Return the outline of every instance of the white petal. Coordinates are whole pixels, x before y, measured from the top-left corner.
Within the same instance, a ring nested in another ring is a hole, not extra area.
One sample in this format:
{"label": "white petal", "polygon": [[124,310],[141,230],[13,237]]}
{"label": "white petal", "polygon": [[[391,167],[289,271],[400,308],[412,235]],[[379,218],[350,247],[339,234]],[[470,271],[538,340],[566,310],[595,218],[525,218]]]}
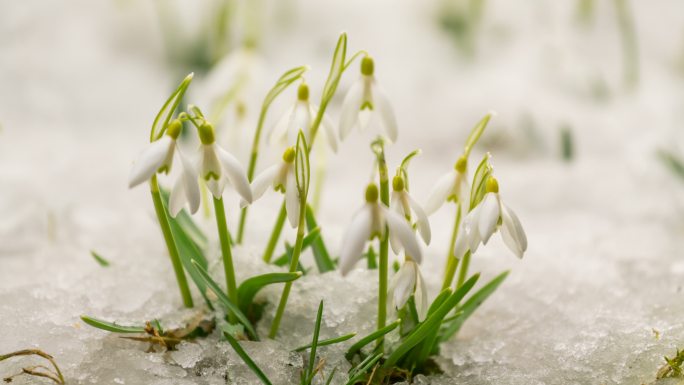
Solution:
{"label": "white petal", "polygon": [[527,239],[523,228],[516,214],[508,207],[502,203],[501,206],[502,223],[501,232],[502,238],[507,246],[518,258],[522,258],[527,248]]}
{"label": "white petal", "polygon": [[225,180],[224,178],[220,178],[219,180],[214,179],[206,180],[205,182],[208,188],[214,197],[214,198],[218,199],[222,198],[223,191],[225,186]]}
{"label": "white petal", "polygon": [[427,314],[428,306],[427,290],[425,282],[421,274],[418,266],[416,266],[416,281],[417,281],[414,293],[414,298],[416,307],[420,321],[424,320]]}
{"label": "white petal", "polygon": [[468,234],[464,230],[462,226],[456,240],[453,253],[455,258],[461,259],[469,249],[469,243]]}
{"label": "white petal", "polygon": [[286,210],[289,222],[294,229],[298,226],[299,219],[300,203],[299,196],[296,184],[296,179],[294,174],[291,170],[288,173],[285,190],[285,196]]}
{"label": "white petal", "polygon": [[215,144],[216,151],[225,171],[225,175],[238,193],[243,199],[249,203],[252,203],[252,192],[245,170],[238,160],[231,154],[219,146]]}
{"label": "white petal", "polygon": [[406,261],[401,267],[397,273],[393,278],[393,300],[394,304],[397,309],[404,307],[414,290],[416,283],[416,266],[414,262],[410,261]]}
{"label": "white petal", "polygon": [[478,230],[484,244],[486,245],[489,239],[496,229],[498,220],[500,216],[500,208],[498,198],[496,193],[487,193],[480,205],[480,210],[478,222]]}
{"label": "white petal", "polygon": [[[405,217],[404,208],[401,201],[401,192],[393,191],[391,196],[390,205],[390,209],[395,212],[400,216]],[[400,241],[398,235],[391,232],[389,235],[390,245],[392,249],[395,254],[399,254],[402,250],[402,246]]]}
{"label": "white petal", "polygon": [[427,215],[431,215],[439,209],[446,201],[453,190],[456,181],[457,173],[455,170],[451,170],[440,178],[435,185],[429,197],[425,206],[425,211]]}
{"label": "white petal", "polygon": [[391,142],[395,142],[398,136],[398,132],[396,118],[394,112],[385,92],[376,84],[374,84],[373,94],[374,100],[373,100],[375,109],[379,113],[388,138]]}
{"label": "white petal", "polygon": [[129,179],[129,189],[141,183],[150,179],[162,165],[167,157],[168,153],[173,150],[175,144],[172,138],[165,134],[163,137],[156,141],[151,143],[140,155],[134,164]]}
{"label": "white petal", "polygon": [[221,168],[222,169],[221,165],[218,158],[215,150],[217,146],[213,145],[202,145],[200,150],[202,154],[201,167],[200,176],[205,180],[211,175],[212,175],[211,179],[214,179],[213,176],[217,176],[220,180],[222,176]]}
{"label": "white petal", "polygon": [[463,174],[458,173],[455,189],[455,193],[458,199],[460,204],[461,204],[463,209],[469,206],[470,200],[470,186],[469,186],[467,173]]}
{"label": "white petal", "polygon": [[389,228],[390,234],[395,234],[408,255],[412,257],[416,262],[420,263],[422,260],[422,252],[418,244],[416,237],[407,221],[399,215],[383,206],[381,206],[383,216],[385,217],[387,224]]}
{"label": "white petal", "polygon": [[185,203],[186,202],[185,185],[183,182],[183,178],[181,175],[175,182],[170,194],[169,201],[169,206],[168,210],[171,217],[175,218],[180,211],[182,210]]}
{"label": "white petal", "polygon": [[481,207],[482,206],[478,205],[471,211],[467,214],[464,220],[462,229],[462,233],[459,237],[463,236],[464,240],[467,240],[468,244],[468,249],[474,254],[479,246],[479,244],[481,241],[481,237],[478,228],[479,215]]}
{"label": "white petal", "polygon": [[363,253],[363,249],[370,236],[372,217],[372,211],[370,206],[366,204],[356,213],[345,235],[341,249],[339,263],[339,268],[342,275],[346,275],[355,264]]}
{"label": "white petal", "polygon": [[288,132],[288,128],[292,119],[296,105],[292,105],[294,106],[288,108],[273,127],[269,136],[269,144],[273,145],[278,144],[276,145],[288,146],[288,140],[287,136]]}
{"label": "white petal", "polygon": [[362,79],[358,79],[351,87],[344,99],[341,111],[339,130],[340,130],[340,137],[342,141],[347,137],[353,127],[357,122],[363,95],[363,83]]}
{"label": "white petal", "polygon": [[272,185],[275,178],[278,174],[283,164],[276,164],[262,171],[253,181],[251,185],[253,201],[259,199],[268,189]]}
{"label": "white petal", "polygon": [[421,206],[407,193],[406,195],[408,199],[410,207],[416,215],[416,222],[417,228],[419,232],[425,243],[429,245],[431,238],[431,230],[428,218],[425,212]]}
{"label": "white petal", "polygon": [[305,138],[309,144],[310,140],[311,112],[308,106],[308,102],[298,101],[294,108],[292,116],[287,129],[287,137],[288,143],[292,144],[292,145],[296,143],[298,134],[300,130],[304,132]]}

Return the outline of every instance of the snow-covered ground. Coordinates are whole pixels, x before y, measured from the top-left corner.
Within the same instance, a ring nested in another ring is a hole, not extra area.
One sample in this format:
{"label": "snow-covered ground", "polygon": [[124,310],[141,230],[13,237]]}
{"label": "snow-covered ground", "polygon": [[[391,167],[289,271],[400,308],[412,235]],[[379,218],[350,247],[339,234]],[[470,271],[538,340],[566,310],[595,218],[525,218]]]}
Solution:
{"label": "snow-covered ground", "polygon": [[[469,128],[490,109],[499,112],[476,151],[491,151],[503,198],[516,210],[526,229],[530,246],[524,260],[516,260],[497,238],[474,258],[471,268],[489,278],[506,269],[513,271],[505,283],[442,351],[438,361],[445,373],[416,383],[517,384],[638,384],[652,382],[663,357],[684,346],[684,198],[684,187],[655,157],[657,148],[682,149],[684,124],[684,7],[678,1],[632,2],[638,39],[640,80],[632,91],[624,86],[621,44],[612,1],[598,3],[593,25],[581,27],[576,20],[575,2],[527,2],[487,1],[475,56],[467,59],[436,23],[437,6],[407,1],[293,1],[266,3],[262,71],[251,87],[258,100],[285,69],[308,63],[313,69],[307,76],[315,100],[328,70],[328,59],[339,31],[348,31],[350,50],[366,49],[376,58],[376,72],[396,109],[400,126],[400,141],[387,149],[392,169],[411,149],[422,148],[423,154],[411,163],[412,193],[423,202],[436,179],[454,164]],[[71,384],[187,384],[253,383],[257,380],[218,336],[180,346],[174,353],[145,353],[146,346],[87,327],[78,319],[81,313],[129,324],[160,317],[170,326],[192,315],[182,307],[146,188],[126,189],[130,163],[145,145],[149,124],[179,75],[165,60],[154,6],[130,1],[90,2],[23,1],[2,4],[0,23],[0,353],[37,347],[53,355]],[[296,383],[302,358],[288,350],[308,341],[319,299],[326,301],[322,337],[373,330],[376,276],[361,267],[345,279],[335,273],[307,275],[295,283],[278,341],[244,344],[275,383]],[[353,211],[363,202],[363,190],[373,167],[368,135],[354,134],[329,161],[329,171],[319,217],[328,246],[336,252]],[[258,259],[281,199],[272,193],[252,207],[245,246],[236,250],[238,280],[268,269]],[[432,298],[439,289],[453,212],[446,207],[432,217],[433,237],[423,268]],[[227,143],[245,162],[258,107],[250,104],[240,141]],[[560,129],[571,130],[576,154],[571,163],[560,160]],[[329,366],[344,365],[343,345],[323,350]],[[18,372],[27,360],[0,362],[0,377]],[[201,10],[186,5],[181,29],[196,24]],[[294,95],[291,90],[277,103],[268,118],[270,126]],[[235,195],[226,195],[230,225],[235,226],[238,201]],[[92,248],[111,261],[111,267],[101,268],[88,253]],[[341,94],[358,75],[355,66],[342,78]],[[279,297],[278,287],[262,292],[272,304]],[[215,231],[210,220],[197,216],[213,240]],[[330,109],[335,121],[339,117],[340,94]],[[269,326],[274,307],[269,305],[261,330]],[[191,89],[200,100],[201,75]],[[36,379],[18,378],[15,383],[35,383]],[[271,161],[264,156],[260,169]]]}

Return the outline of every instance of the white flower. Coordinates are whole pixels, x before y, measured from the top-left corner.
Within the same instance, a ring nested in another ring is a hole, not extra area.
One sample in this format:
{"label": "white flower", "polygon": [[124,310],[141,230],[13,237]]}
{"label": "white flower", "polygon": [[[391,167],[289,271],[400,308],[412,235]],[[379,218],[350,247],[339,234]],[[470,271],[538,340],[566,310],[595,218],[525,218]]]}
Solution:
{"label": "white flower", "polygon": [[392,307],[396,309],[400,309],[404,307],[411,295],[414,295],[415,305],[418,312],[419,320],[424,319],[427,312],[427,307],[428,303],[426,286],[418,265],[414,260],[407,258],[401,267],[393,277],[389,286],[389,292],[392,298]]}
{"label": "white flower", "polygon": [[[285,194],[285,202],[288,219],[292,227],[296,228],[299,223],[300,201],[297,187],[294,167],[295,151],[294,147],[290,147],[285,152],[281,162],[266,169],[259,174],[252,182],[252,192],[254,200],[260,198],[266,191],[270,187]],[[241,203],[244,206],[246,202]]]}
{"label": "white flower", "polygon": [[[365,129],[376,115],[378,114],[388,139],[392,142],[396,141],[398,133],[396,120],[394,112],[384,91],[379,87],[373,74],[374,70],[374,63],[372,58],[368,57],[363,57],[361,64],[361,78],[354,83],[345,97],[342,108],[340,122],[340,138],[343,140],[347,137],[353,127],[358,123],[361,129]],[[360,116],[362,111],[367,112],[364,110],[368,110],[370,116]]]}
{"label": "white flower", "polygon": [[503,240],[506,245],[518,258],[522,258],[527,248],[527,239],[523,228],[516,214],[507,206],[501,200],[496,179],[491,176],[487,182],[487,192],[482,200],[465,218],[454,249],[454,255],[460,258],[469,250],[474,254],[480,243],[487,244],[493,233],[499,228]]}
{"label": "white flower", "polygon": [[[299,86],[298,93],[298,98],[294,105],[288,109],[275,125],[270,135],[270,142],[279,144],[284,147],[296,142],[299,131],[303,131],[307,143],[311,143],[311,128],[314,118],[318,112],[318,107],[309,102],[309,90],[307,85],[303,83]],[[337,142],[334,130],[333,124],[328,115],[324,113],[321,123],[320,123],[324,130],[322,133],[326,138],[333,152],[337,152]]]}
{"label": "white flower", "polygon": [[171,216],[175,218],[185,205],[185,202],[188,202],[191,214],[193,214],[198,210],[201,200],[199,186],[197,182],[198,176],[196,169],[186,157],[180,155],[182,170],[180,177],[176,181],[169,197],[169,212]]}
{"label": "white flower", "polygon": [[456,163],[453,169],[440,178],[435,185],[426,203],[425,208],[427,215],[431,215],[439,209],[446,201],[453,200],[461,203],[467,201],[469,194],[469,186],[467,180],[467,173],[466,169],[467,163],[466,158],[461,157]]}
{"label": "white flower", "polygon": [[165,135],[161,138],[153,142],[142,152],[133,166],[129,179],[129,188],[135,187],[139,184],[148,180],[157,173],[168,173],[172,166],[175,151],[177,147],[177,139],[180,134],[182,127],[182,123],[178,120],[173,120],[169,125]]}
{"label": "white flower", "polygon": [[396,235],[398,242],[414,260],[418,262],[422,261],[422,252],[418,244],[415,234],[405,219],[382,204],[378,202],[378,190],[376,184],[370,184],[366,190],[366,204],[356,213],[346,234],[343,243],[339,263],[340,270],[343,275],[347,274],[362,255],[366,242],[376,236],[384,237],[386,228],[389,228],[390,234]]}
{"label": "white flower", "polygon": [[[402,217],[406,218],[409,224],[414,216],[411,214],[415,214],[415,225],[421,237],[427,245],[431,239],[431,230],[427,215],[423,209],[410,195],[405,188],[405,183],[402,176],[398,175],[393,178],[393,191],[391,197],[391,203],[390,208]],[[394,252],[398,254],[401,250],[401,248],[396,234],[390,234],[390,243]]]}
{"label": "white flower", "polygon": [[244,169],[238,160],[231,154],[222,148],[215,142],[213,125],[205,122],[198,130],[201,142],[200,153],[200,177],[206,180],[208,188],[216,199],[221,199],[226,181],[230,183],[244,200],[250,204],[252,201],[252,192]]}

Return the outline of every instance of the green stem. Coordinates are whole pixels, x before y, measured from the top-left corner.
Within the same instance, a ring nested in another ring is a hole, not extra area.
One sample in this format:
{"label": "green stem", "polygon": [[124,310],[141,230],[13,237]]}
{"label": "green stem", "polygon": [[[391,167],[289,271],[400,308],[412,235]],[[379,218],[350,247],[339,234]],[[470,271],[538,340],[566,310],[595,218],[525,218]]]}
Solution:
{"label": "green stem", "polygon": [[[227,227],[224,205],[222,198],[213,198],[215,214],[220,242],[226,281],[227,293],[230,300],[237,305],[238,301],[235,274],[232,255],[230,236]],[[235,322],[237,321],[234,314],[230,311],[229,316],[229,322]]]}
{"label": "green stem", "polygon": [[456,239],[457,237],[461,219],[461,205],[457,203],[457,211],[451,238],[450,240],[445,271],[446,271],[444,280],[443,282],[442,291],[450,287],[452,281],[454,277],[456,269],[458,265],[459,261],[458,257],[454,254],[454,250]]}
{"label": "green stem", "polygon": [[286,216],[286,208],[284,200],[282,205],[277,218],[267,245],[262,258],[266,263],[270,263],[271,259],[279,238],[285,222]]}
{"label": "green stem", "polygon": [[[386,228],[384,237],[380,240],[379,253],[379,264],[378,271],[379,275],[378,298],[378,309],[377,330],[384,328],[386,324],[387,296],[388,284],[388,266],[389,242],[388,229]],[[388,170],[384,154],[384,149],[382,149],[377,153],[378,157],[378,168],[380,183],[380,198],[382,203],[389,207],[389,185]],[[384,337],[380,337],[377,342],[378,349],[381,351],[383,350]]]}
{"label": "green stem", "polygon": [[177,280],[184,306],[188,308],[193,308],[193,302],[191,294],[175,242],[171,231],[166,212],[160,193],[156,175],[150,179],[150,187],[156,215],[167,247]]}
{"label": "green stem", "polygon": [[[261,134],[265,120],[267,110],[268,106],[263,106],[261,110],[253,140],[249,164],[247,174],[248,179],[250,183],[253,181],[258,155],[259,146]],[[236,243],[241,244],[242,243],[248,210],[248,207],[244,207],[241,212]]]}
{"label": "green stem", "polygon": [[470,261],[471,253],[469,250],[464,256],[462,261],[461,268],[459,272],[459,275],[456,288],[460,288],[466,280]]}
{"label": "green stem", "polygon": [[622,43],[624,70],[623,68],[625,85],[630,89],[637,85],[639,78],[639,64],[637,39],[635,25],[629,5],[626,0],[615,0],[615,4]]}
{"label": "green stem", "polygon": [[[304,202],[300,205],[299,220],[299,224],[297,230],[297,235],[291,261],[290,262],[290,272],[296,272],[298,265],[306,229],[305,220],[306,202]],[[292,285],[292,281],[285,284],[277,310],[269,334],[269,338],[273,339],[277,334],[280,322],[282,318],[288,299]]]}

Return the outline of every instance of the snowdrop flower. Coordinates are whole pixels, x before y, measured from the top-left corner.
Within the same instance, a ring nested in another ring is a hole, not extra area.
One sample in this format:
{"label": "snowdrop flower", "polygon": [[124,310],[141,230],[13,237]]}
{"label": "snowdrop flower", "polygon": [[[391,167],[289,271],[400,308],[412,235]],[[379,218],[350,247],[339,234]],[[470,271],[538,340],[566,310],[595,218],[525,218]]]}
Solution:
{"label": "snowdrop flower", "polygon": [[353,127],[358,123],[361,129],[365,129],[376,115],[378,114],[388,139],[392,142],[396,141],[398,133],[396,119],[393,110],[385,93],[378,85],[374,76],[374,60],[366,55],[361,62],[361,78],[354,83],[345,97],[342,108],[340,122],[340,138],[343,140],[347,137]]}
{"label": "snowdrop flower", "polygon": [[457,161],[453,169],[439,179],[435,185],[431,193],[425,206],[426,215],[431,215],[435,212],[447,201],[453,201],[461,203],[466,200],[469,195],[469,188],[467,180],[467,159],[462,155]]}
{"label": "snowdrop flower", "polygon": [[[391,197],[391,203],[390,208],[402,217],[406,218],[410,225],[413,217],[411,213],[415,214],[415,225],[421,237],[427,245],[431,239],[431,231],[429,222],[426,214],[422,207],[411,197],[406,189],[404,178],[400,175],[396,175],[392,181],[393,191]],[[398,254],[401,250],[396,234],[390,234],[390,243],[394,252]]]}
{"label": "snowdrop flower", "polygon": [[204,122],[198,129],[201,144],[200,151],[200,165],[199,170],[200,176],[207,182],[207,186],[216,199],[221,199],[226,181],[230,183],[244,200],[250,204],[252,201],[252,192],[244,169],[238,160],[232,155],[217,144],[215,140],[214,128],[210,123]]}
{"label": "snowdrop flower", "polygon": [[427,308],[428,302],[425,282],[420,272],[418,264],[414,260],[407,256],[402,266],[393,277],[390,283],[389,289],[392,299],[392,307],[395,309],[400,309],[405,306],[411,295],[414,295],[415,303],[418,314],[420,320],[424,319],[427,312]]}
{"label": "snowdrop flower", "polygon": [[527,248],[527,239],[523,228],[516,214],[502,202],[499,193],[498,181],[491,176],[486,183],[486,193],[483,199],[465,218],[458,238],[456,242],[454,253],[457,257],[463,256],[469,249],[473,254],[481,243],[486,245],[493,233],[499,228],[503,240],[506,245],[518,258],[522,258]]}
{"label": "snowdrop flower", "polygon": [[149,179],[156,173],[168,173],[172,166],[175,152],[178,152],[181,161],[182,171],[173,188],[169,200],[169,212],[174,218],[188,201],[191,214],[198,210],[200,202],[200,196],[196,170],[188,159],[177,148],[177,139],[182,129],[182,124],[180,120],[176,119],[169,124],[165,136],[153,142],[143,152],[133,167],[129,182],[129,187],[133,187]]}
{"label": "snowdrop flower", "polygon": [[[266,169],[259,174],[254,180],[252,184],[252,192],[254,200],[260,198],[266,191],[270,187],[285,194],[285,198],[286,212],[290,223],[293,228],[297,227],[299,223],[300,200],[296,182],[294,166],[296,151],[294,147],[289,147],[284,153],[281,162]],[[243,207],[246,203],[247,202],[243,202]]]}
{"label": "snowdrop flower", "polygon": [[347,274],[362,255],[366,242],[376,236],[383,238],[387,227],[391,235],[395,234],[399,243],[413,259],[420,263],[422,259],[422,253],[417,241],[416,236],[404,218],[389,209],[378,201],[378,189],[375,184],[371,184],[367,187],[365,195],[366,203],[355,215],[345,236],[340,255],[340,270],[343,276]]}
{"label": "snowdrop flower", "polygon": [[[318,107],[309,102],[309,89],[307,84],[303,83],[298,88],[297,100],[293,106],[287,110],[285,114],[281,117],[272,130],[270,137],[270,142],[279,144],[284,147],[291,143],[296,142],[299,131],[303,131],[307,143],[311,143],[311,128],[314,118],[318,112]],[[328,115],[324,113],[321,124],[325,136],[331,149],[335,152],[337,151],[337,142],[333,124]]]}

